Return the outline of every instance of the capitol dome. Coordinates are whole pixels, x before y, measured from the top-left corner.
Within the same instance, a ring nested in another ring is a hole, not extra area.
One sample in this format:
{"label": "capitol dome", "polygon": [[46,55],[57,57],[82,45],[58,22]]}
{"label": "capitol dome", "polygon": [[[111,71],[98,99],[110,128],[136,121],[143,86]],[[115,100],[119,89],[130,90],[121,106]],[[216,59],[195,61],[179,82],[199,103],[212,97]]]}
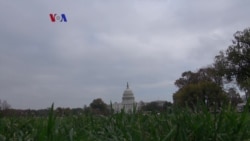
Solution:
{"label": "capitol dome", "polygon": [[114,111],[118,112],[122,110],[122,109],[126,112],[128,113],[134,111],[132,110],[137,110],[135,109],[134,109],[136,105],[136,108],[140,108],[141,106],[141,104],[135,102],[135,100],[134,95],[132,91],[129,87],[129,85],[127,82],[127,86],[123,93],[122,98],[122,102],[120,103],[114,103],[114,105],[112,105],[114,110]]}
{"label": "capitol dome", "polygon": [[127,82],[127,87],[123,94],[123,99],[129,99],[134,98],[134,95],[132,91],[129,87],[128,83]]}
{"label": "capitol dome", "polygon": [[132,91],[129,87],[129,85],[127,82],[127,87],[124,92],[123,94],[122,101],[123,104],[130,104],[134,103],[134,95]]}

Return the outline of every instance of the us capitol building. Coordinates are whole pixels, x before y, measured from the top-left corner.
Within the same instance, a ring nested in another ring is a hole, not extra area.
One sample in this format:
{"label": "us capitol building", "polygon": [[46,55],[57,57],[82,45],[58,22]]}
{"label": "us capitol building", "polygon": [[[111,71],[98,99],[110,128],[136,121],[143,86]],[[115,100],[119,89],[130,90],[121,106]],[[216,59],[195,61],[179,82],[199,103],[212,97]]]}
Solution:
{"label": "us capitol building", "polygon": [[130,90],[129,85],[127,82],[127,86],[123,93],[122,100],[122,101],[123,102],[119,103],[116,102],[112,105],[115,112],[120,112],[123,108],[125,112],[132,112],[134,107],[136,107],[136,109],[141,109],[139,108],[143,105],[141,103],[137,103],[135,102],[135,98],[133,93],[131,89]]}

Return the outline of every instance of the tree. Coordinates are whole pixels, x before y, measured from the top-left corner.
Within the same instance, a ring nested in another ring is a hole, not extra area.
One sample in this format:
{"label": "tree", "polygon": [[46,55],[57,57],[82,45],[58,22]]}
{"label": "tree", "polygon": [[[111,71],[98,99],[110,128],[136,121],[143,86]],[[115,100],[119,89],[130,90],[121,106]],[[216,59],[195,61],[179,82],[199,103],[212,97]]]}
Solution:
{"label": "tree", "polygon": [[151,102],[147,104],[142,107],[142,110],[145,111],[154,111],[154,112],[158,111],[163,107],[159,107],[157,103],[158,102]]}
{"label": "tree", "polygon": [[215,103],[221,107],[222,103],[226,103],[226,95],[222,88],[223,84],[222,78],[214,66],[210,66],[208,67],[199,69],[197,72],[187,71],[183,73],[182,72],[182,77],[176,80],[175,84],[179,89],[175,94],[174,92],[173,97],[174,103],[175,105],[184,106],[188,105],[188,106],[193,108],[199,103],[203,103],[208,105],[209,106],[215,105]]}
{"label": "tree", "polygon": [[190,84],[198,84],[198,83],[206,81],[207,82],[212,82],[218,85],[218,86],[222,86],[223,84],[222,78],[220,74],[218,72],[214,66],[210,66],[208,67],[199,69],[197,72],[187,71],[182,73],[182,77],[176,80],[175,83],[176,86],[181,89],[183,87]]}
{"label": "tree", "polygon": [[164,109],[166,109],[172,107],[173,104],[171,102],[167,101],[165,103],[164,101],[163,108]]}
{"label": "tree", "polygon": [[202,103],[208,106],[208,107],[215,106],[219,107],[223,105],[225,103],[227,103],[227,99],[225,94],[221,87],[216,84],[212,82],[204,82],[206,81],[195,84],[190,84],[185,86],[177,91],[173,96],[174,104],[178,105],[179,106],[188,106],[192,108],[195,108],[198,104],[202,104]]}
{"label": "tree", "polygon": [[250,28],[248,28],[242,31],[237,31],[234,35],[234,39],[232,42],[233,44],[229,46],[227,50],[224,52],[220,52],[220,54],[215,57],[215,65],[219,68],[221,75],[223,75],[228,79],[226,80],[231,81],[236,80],[237,83],[240,88],[246,92],[246,94],[247,98],[250,92]]}
{"label": "tree", "polygon": [[58,107],[56,110],[57,115],[60,116],[67,116],[72,115],[72,110],[68,107],[69,108]]}
{"label": "tree", "polygon": [[96,98],[98,99],[94,99],[92,102],[91,104],[90,102],[90,107],[94,113],[99,114],[107,114],[108,112],[107,104],[103,102],[104,101],[100,98]]}
{"label": "tree", "polygon": [[230,102],[232,106],[237,106],[237,104],[243,102],[241,98],[240,99],[240,94],[238,93],[237,92],[234,88],[230,88],[228,91],[227,95],[229,99],[229,103]]}
{"label": "tree", "polygon": [[149,103],[142,106],[141,109],[144,111],[159,112],[166,111],[166,109],[172,106],[172,103],[167,101],[151,101],[153,102],[149,102]]}

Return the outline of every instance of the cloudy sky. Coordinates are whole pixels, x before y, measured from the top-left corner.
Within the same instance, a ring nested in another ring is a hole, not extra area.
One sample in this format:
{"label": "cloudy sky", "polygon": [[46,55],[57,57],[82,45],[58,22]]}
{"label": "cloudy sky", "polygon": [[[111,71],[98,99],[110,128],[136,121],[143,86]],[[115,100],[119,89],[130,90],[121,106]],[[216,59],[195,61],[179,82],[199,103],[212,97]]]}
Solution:
{"label": "cloudy sky", "polygon": [[[190,70],[194,71],[201,67],[211,64],[215,55],[221,50],[225,50],[231,43],[234,33],[250,26],[250,0],[212,0],[208,1],[196,0],[78,0],[71,1],[50,0],[0,0],[0,99],[5,100],[14,108],[24,109],[28,108],[35,109],[49,107],[53,101],[56,107],[82,107],[89,104],[94,98],[101,98],[107,103],[116,101],[121,103],[121,97],[128,81],[137,101],[167,100],[172,102],[172,95],[177,89],[174,85],[174,81],[180,77],[182,72]],[[68,22],[58,22],[52,23],[49,16],[50,13],[65,14]]]}

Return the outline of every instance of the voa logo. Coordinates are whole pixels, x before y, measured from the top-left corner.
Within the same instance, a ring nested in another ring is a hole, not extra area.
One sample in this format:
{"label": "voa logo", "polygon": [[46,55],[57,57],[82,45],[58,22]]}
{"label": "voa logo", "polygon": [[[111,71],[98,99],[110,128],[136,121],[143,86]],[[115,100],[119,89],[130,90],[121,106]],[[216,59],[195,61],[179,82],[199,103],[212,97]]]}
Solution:
{"label": "voa logo", "polygon": [[67,19],[65,14],[60,14],[62,15],[58,14],[54,13],[55,14],[52,13],[50,14],[49,15],[52,23],[53,22],[67,22]]}

